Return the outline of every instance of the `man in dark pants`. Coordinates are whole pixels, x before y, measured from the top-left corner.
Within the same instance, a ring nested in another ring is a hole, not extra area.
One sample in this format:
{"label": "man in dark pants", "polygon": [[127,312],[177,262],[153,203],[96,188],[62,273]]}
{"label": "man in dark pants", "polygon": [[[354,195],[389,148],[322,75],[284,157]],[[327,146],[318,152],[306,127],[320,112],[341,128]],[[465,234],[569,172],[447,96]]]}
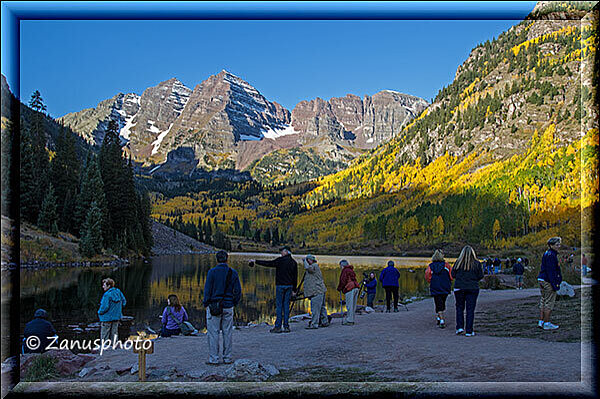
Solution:
{"label": "man in dark pants", "polygon": [[290,248],[287,246],[281,248],[281,256],[273,260],[268,261],[264,260],[257,260],[251,259],[248,266],[252,267],[256,264],[263,266],[276,268],[276,320],[274,328],[269,331],[272,333],[290,332],[289,323],[290,300],[292,296],[296,296],[297,284],[297,262],[292,258]]}
{"label": "man in dark pants", "polygon": [[[34,319],[27,323],[24,330],[24,338],[23,353],[40,353],[45,352],[48,345],[52,342],[49,338],[50,337],[56,336],[56,331],[52,324],[47,319],[48,316],[46,311],[42,309],[38,309],[34,314]],[[34,336],[38,338],[28,338]]]}

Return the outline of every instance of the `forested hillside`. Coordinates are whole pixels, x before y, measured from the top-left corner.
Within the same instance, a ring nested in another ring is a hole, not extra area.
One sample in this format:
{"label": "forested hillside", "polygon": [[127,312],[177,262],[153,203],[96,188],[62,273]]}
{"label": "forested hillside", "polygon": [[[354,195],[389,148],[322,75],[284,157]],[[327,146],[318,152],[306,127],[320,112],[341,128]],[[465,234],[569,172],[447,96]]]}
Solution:
{"label": "forested hillside", "polygon": [[523,21],[493,40],[480,44],[457,70],[455,81],[440,90],[433,104],[391,141],[358,158],[345,170],[313,181],[309,191],[278,185],[243,192],[242,196],[233,195],[233,189],[221,191],[221,197],[213,197],[209,190],[203,193],[159,198],[154,208],[154,216],[202,225],[209,219],[227,234],[242,234],[257,240],[273,240],[273,231],[277,229],[277,240],[326,249],[384,243],[393,244],[397,249],[427,247],[453,242],[468,242],[484,248],[508,248],[543,244],[549,235],[560,234],[572,245],[579,245],[582,222],[588,223],[590,206],[598,199],[597,153],[598,149],[597,110],[593,107],[597,83],[591,78],[597,45],[597,20],[591,19],[591,13],[581,20],[594,3],[539,3],[529,20]]}

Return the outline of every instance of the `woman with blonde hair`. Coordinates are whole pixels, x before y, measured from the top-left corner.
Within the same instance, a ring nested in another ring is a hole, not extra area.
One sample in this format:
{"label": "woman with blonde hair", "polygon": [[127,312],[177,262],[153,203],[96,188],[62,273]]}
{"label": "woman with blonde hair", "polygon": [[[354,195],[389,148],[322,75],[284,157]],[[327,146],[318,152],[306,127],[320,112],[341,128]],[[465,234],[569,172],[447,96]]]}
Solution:
{"label": "woman with blonde hair", "polygon": [[451,271],[451,275],[455,280],[454,291],[456,306],[456,335],[465,333],[465,327],[464,312],[466,306],[466,336],[475,336],[473,328],[476,303],[479,292],[479,282],[483,277],[483,272],[482,267],[476,256],[475,252],[472,247],[466,245],[462,250]]}
{"label": "woman with blonde hair", "polygon": [[432,257],[432,261],[427,268],[425,274],[426,279],[430,285],[430,294],[434,299],[437,324],[440,328],[445,328],[444,312],[446,308],[446,300],[451,291],[451,283],[452,279],[451,272],[451,266],[444,259],[442,251],[438,249],[434,253]]}

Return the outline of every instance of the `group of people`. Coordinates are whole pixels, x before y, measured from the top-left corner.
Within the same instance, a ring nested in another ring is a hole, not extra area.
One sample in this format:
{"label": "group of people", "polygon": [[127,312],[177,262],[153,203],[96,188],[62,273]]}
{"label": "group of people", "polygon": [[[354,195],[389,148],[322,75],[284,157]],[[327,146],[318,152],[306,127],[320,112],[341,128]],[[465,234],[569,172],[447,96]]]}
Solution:
{"label": "group of people", "polygon": [[529,263],[529,259],[525,257],[513,258],[509,257],[503,260],[497,257],[492,258],[491,257],[487,258],[483,258],[481,261],[483,269],[484,274],[498,274],[502,272],[502,261],[505,265],[504,270],[510,273],[510,269],[514,272],[514,268],[515,264],[520,263],[524,268],[528,267]]}
{"label": "group of people", "polygon": [[[425,272],[425,276],[430,285],[430,294],[433,298],[437,326],[444,329],[446,324],[444,316],[446,299],[452,290],[452,283],[454,279],[454,291],[456,311],[456,335],[474,336],[474,318],[476,305],[479,292],[479,282],[484,276],[485,261],[478,261],[473,247],[465,246],[453,266],[444,260],[444,256],[440,250],[436,250],[432,256],[432,260]],[[548,249],[543,255],[538,280],[540,291],[540,316],[538,322],[538,327],[545,330],[553,330],[560,327],[550,322],[550,317],[562,279],[562,275],[558,260],[558,252],[561,246],[561,237],[552,237],[547,241]],[[518,258],[512,266],[515,275],[517,289],[523,289],[523,276],[525,268],[523,264],[523,259]]]}
{"label": "group of people", "polygon": [[[456,300],[456,335],[474,336],[474,318],[479,289],[479,282],[484,276],[484,268],[476,256],[474,249],[467,245],[462,250],[453,266],[446,262],[441,250],[435,251],[425,273],[434,302],[436,325],[443,329],[446,325],[445,316],[447,297],[453,292]],[[209,355],[207,365],[218,365],[221,354],[225,364],[232,363],[232,336],[234,307],[241,301],[241,284],[237,271],[228,266],[228,253],[220,250],[216,255],[217,265],[209,270],[205,281],[203,303],[206,309],[206,321]],[[281,256],[271,260],[249,260],[249,267],[257,265],[276,268],[276,322],[270,333],[289,333],[290,302],[298,295],[297,274],[298,265],[292,256],[290,248],[286,246],[281,249]],[[548,239],[548,250],[544,253],[538,278],[541,296],[538,326],[546,331],[559,328],[550,322],[550,316],[562,278],[558,257],[561,241],[560,236]],[[328,326],[331,322],[325,303],[326,286],[315,255],[307,255],[303,258],[304,270],[304,298],[310,299],[311,319],[305,328],[310,330]],[[126,304],[125,296],[115,285],[114,280],[107,278],[102,280],[103,294],[98,311],[101,327],[101,340],[118,340],[118,324],[122,318],[122,309]],[[360,287],[353,266],[344,259],[339,262],[341,270],[337,291],[344,295],[347,311],[341,325],[354,325]],[[188,314],[175,294],[168,297],[162,316],[161,336],[166,337],[181,334],[181,324],[188,320]],[[389,261],[386,268],[381,271],[379,279],[386,293],[386,312],[398,312],[399,271],[395,268],[394,261]],[[25,336],[49,337],[56,334],[44,310],[40,309],[35,314],[35,318],[25,326]],[[375,273],[370,273],[363,283],[367,294],[367,306],[373,307],[377,284]],[[523,263],[520,258],[513,266],[516,275],[522,276],[518,288],[522,288]],[[223,351],[219,346],[220,331],[223,335]]]}

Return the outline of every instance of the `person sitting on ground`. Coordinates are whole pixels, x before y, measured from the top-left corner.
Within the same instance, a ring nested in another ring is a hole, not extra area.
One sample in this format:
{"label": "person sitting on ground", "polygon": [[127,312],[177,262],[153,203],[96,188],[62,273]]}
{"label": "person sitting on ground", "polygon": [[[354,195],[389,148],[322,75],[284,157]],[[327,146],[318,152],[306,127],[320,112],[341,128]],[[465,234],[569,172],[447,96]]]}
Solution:
{"label": "person sitting on ground", "polygon": [[386,294],[386,312],[390,313],[391,311],[390,303],[393,295],[394,312],[398,312],[398,298],[399,284],[400,272],[394,267],[394,262],[390,260],[387,264],[387,267],[382,270],[380,274],[380,280]]}
{"label": "person sitting on ground", "polygon": [[451,272],[451,267],[449,263],[445,262],[443,254],[440,250],[436,250],[432,257],[432,261],[427,268],[425,273],[426,279],[430,284],[430,293],[434,300],[437,325],[441,328],[445,328],[445,323],[444,314],[446,307],[446,300],[451,291],[451,283],[452,279]]}
{"label": "person sitting on ground", "polygon": [[[458,335],[466,332],[465,336],[474,336],[474,318],[476,303],[479,292],[479,282],[483,277],[483,273],[481,265],[477,258],[474,249],[467,245],[462,250],[451,271],[451,275],[455,280],[454,290],[456,311],[456,334]],[[466,327],[465,326],[465,306],[466,308]]]}
{"label": "person sitting on ground", "polygon": [[[37,309],[34,314],[34,319],[33,319],[25,325],[24,334],[24,344],[22,350],[23,353],[42,353],[46,351],[48,346],[52,343],[51,337],[55,337],[57,333],[51,322],[47,320],[48,318],[48,313],[43,309]],[[28,338],[33,336],[37,337],[37,339]]]}
{"label": "person sitting on ground", "polygon": [[549,248],[544,254],[542,258],[540,272],[538,276],[538,280],[540,288],[540,319],[538,322],[538,327],[547,330],[553,330],[560,327],[552,323],[549,320],[557,296],[556,291],[559,290],[562,279],[562,275],[560,266],[558,260],[558,254],[561,244],[561,237],[553,237],[548,240],[547,244]]}
{"label": "person sitting on ground", "polygon": [[167,299],[167,305],[164,310],[162,316],[162,327],[160,335],[163,337],[168,337],[181,334],[180,324],[188,320],[188,316],[186,310],[180,303],[178,297],[174,294],[170,294]]}
{"label": "person sitting on ground", "polygon": [[101,340],[104,342],[111,341],[111,345],[118,340],[118,327],[123,316],[122,309],[126,304],[126,300],[123,294],[119,289],[115,287],[115,281],[109,277],[102,280],[102,287],[105,292],[101,300],[100,306],[98,310],[99,319],[101,323]]}
{"label": "person sitting on ground", "polygon": [[367,289],[367,307],[375,308],[374,307],[374,300],[376,296],[377,284],[377,280],[374,272],[369,273],[369,278],[365,285]]}
{"label": "person sitting on ground", "polygon": [[296,295],[297,287],[297,262],[293,259],[290,247],[285,246],[280,249],[281,256],[273,260],[259,260],[249,259],[249,266],[253,268],[255,264],[263,266],[276,268],[276,317],[275,326],[269,331],[272,333],[290,333],[289,321],[290,303],[291,297]]}
{"label": "person sitting on ground", "polygon": [[342,325],[355,325],[355,315],[358,297],[359,285],[352,265],[350,265],[346,259],[340,261],[340,266],[342,269],[338,285],[337,290],[345,294],[345,298],[347,310],[346,317],[342,319]]}
{"label": "person sitting on ground", "polygon": [[522,259],[518,258],[516,262],[513,266],[513,273],[515,274],[515,278],[516,288],[519,289],[523,289],[523,281],[524,267],[522,264]]}
{"label": "person sitting on ground", "polygon": [[211,365],[218,365],[220,350],[219,345],[220,331],[222,331],[223,339],[223,350],[222,354],[224,364],[230,364],[233,362],[232,355],[232,339],[234,307],[238,304],[241,298],[241,285],[237,271],[229,267],[227,263],[228,255],[227,251],[219,250],[216,255],[217,265],[208,271],[205,282],[203,304],[206,308],[207,328],[207,337],[209,352],[209,358],[206,364]]}
{"label": "person sitting on ground", "polygon": [[309,254],[303,260],[305,272],[304,285],[304,296],[310,299],[310,307],[312,315],[312,319],[306,328],[309,329],[316,329],[319,327],[325,327],[329,326],[328,316],[325,301],[326,288],[323,277],[315,256]]}

